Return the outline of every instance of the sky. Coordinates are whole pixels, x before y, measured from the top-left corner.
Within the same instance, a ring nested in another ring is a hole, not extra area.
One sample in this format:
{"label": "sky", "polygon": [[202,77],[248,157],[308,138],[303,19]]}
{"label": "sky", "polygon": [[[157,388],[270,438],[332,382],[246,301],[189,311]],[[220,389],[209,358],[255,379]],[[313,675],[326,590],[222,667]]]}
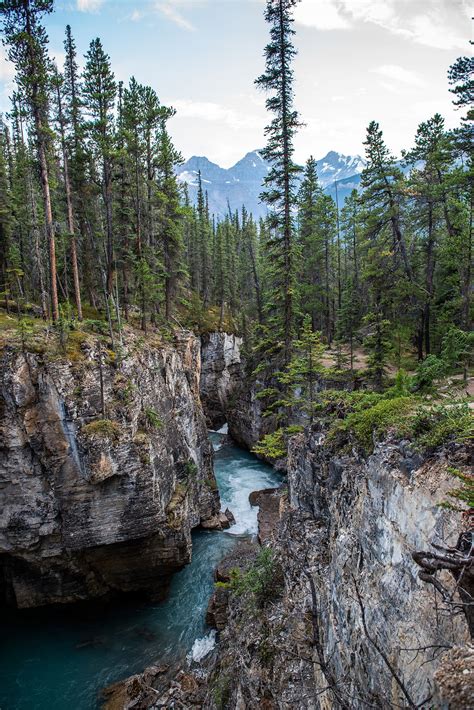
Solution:
{"label": "sky", "polygon": [[[295,9],[295,104],[304,123],[295,140],[295,158],[302,163],[312,154],[318,159],[331,150],[351,155],[362,154],[366,127],[372,119],[379,122],[389,147],[397,156],[403,148],[410,148],[418,124],[439,111],[450,128],[459,124],[460,113],[453,108],[446,77],[447,68],[459,56],[468,54],[472,23],[469,0],[301,0]],[[117,79],[127,82],[132,74],[139,82],[153,86],[164,105],[173,105],[178,113],[168,124],[176,146],[185,158],[200,154],[227,168],[248,152],[265,145],[264,128],[269,119],[265,109],[265,94],[255,88],[254,81],[264,70],[263,49],[268,40],[268,27],[263,18],[264,0],[55,0],[55,13],[45,18],[51,52],[61,67],[64,56],[63,43],[65,26],[70,23],[81,58],[93,38],[99,36],[109,56]],[[0,45],[0,111],[8,111],[14,71]]]}

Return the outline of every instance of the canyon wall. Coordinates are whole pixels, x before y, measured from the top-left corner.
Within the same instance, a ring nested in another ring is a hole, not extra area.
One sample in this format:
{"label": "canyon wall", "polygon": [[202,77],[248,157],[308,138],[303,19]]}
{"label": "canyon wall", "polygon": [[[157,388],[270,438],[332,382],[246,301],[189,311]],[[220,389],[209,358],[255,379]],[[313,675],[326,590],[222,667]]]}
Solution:
{"label": "canyon wall", "polygon": [[234,394],[241,385],[242,379],[242,338],[231,334],[217,332],[201,335],[201,356],[202,364],[200,382],[200,394],[209,429],[218,430],[226,423]]}
{"label": "canyon wall", "polygon": [[[412,560],[413,551],[430,549],[431,544],[456,546],[460,529],[460,515],[438,507],[454,483],[447,470],[449,464],[465,465],[467,460],[464,447],[456,447],[425,460],[412,451],[408,442],[384,441],[366,461],[353,456],[331,457],[325,451],[323,434],[299,435],[291,440],[288,462],[288,485],[280,497],[280,521],[274,532],[273,548],[281,580],[270,580],[270,597],[263,607],[248,595],[231,597],[228,625],[222,634],[205,707],[221,707],[216,699],[225,697],[225,708],[304,708],[375,708],[435,706],[440,690],[434,676],[450,647],[466,647],[469,637],[466,620],[459,608],[454,579],[447,572],[443,581],[453,593],[453,604],[445,605],[432,587],[418,579],[419,568]],[[463,697],[474,699],[473,652],[467,674],[457,673],[463,684]],[[462,703],[449,708],[470,707]]]}
{"label": "canyon wall", "polygon": [[145,591],[154,597],[163,598],[172,574],[191,560],[191,530],[219,512],[219,498],[212,466],[212,454],[199,395],[201,361],[199,340],[189,333],[182,333],[173,344],[154,343],[128,332],[120,357],[108,350],[99,355],[97,338],[85,336],[63,355],[52,356],[50,347],[38,352],[23,352],[7,347],[1,353],[0,458],[0,594],[8,603],[22,607],[88,599],[115,592]]}

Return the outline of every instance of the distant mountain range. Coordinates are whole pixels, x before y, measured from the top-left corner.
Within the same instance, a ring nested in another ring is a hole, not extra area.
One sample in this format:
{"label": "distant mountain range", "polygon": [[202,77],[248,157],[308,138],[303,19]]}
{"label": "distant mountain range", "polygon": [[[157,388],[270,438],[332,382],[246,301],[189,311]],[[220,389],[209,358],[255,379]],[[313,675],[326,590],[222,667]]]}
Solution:
{"label": "distant mountain range", "polygon": [[[221,218],[228,213],[228,204],[233,211],[244,206],[256,219],[266,215],[266,206],[260,202],[259,197],[262,190],[262,183],[268,172],[269,166],[262,157],[259,151],[252,151],[229,169],[222,168],[205,157],[194,156],[177,168],[178,180],[187,184],[191,202],[196,203],[198,174],[200,170],[203,188],[208,194],[210,212]],[[335,198],[335,189],[334,182],[337,181],[338,198],[341,205],[348,194],[359,186],[361,173],[365,166],[365,162],[361,156],[346,156],[331,150],[327,155],[317,162],[319,180],[324,189]]]}

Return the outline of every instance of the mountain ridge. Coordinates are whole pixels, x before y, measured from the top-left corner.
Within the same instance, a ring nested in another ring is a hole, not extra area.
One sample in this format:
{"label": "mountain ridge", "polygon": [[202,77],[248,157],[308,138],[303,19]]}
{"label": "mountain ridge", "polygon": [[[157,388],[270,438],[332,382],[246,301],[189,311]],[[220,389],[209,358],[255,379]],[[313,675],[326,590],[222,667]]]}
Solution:
{"label": "mountain ridge", "polygon": [[[210,212],[219,217],[224,217],[230,209],[234,211],[244,206],[257,220],[267,214],[267,208],[259,199],[263,181],[269,170],[269,165],[262,156],[260,149],[249,152],[229,168],[223,168],[209,160],[206,156],[193,156],[178,167],[176,172],[179,181],[187,185],[191,203],[196,204],[198,185],[198,174],[200,170],[203,189],[207,192]],[[330,150],[324,157],[317,161],[319,180],[324,190],[335,197],[335,180],[337,184],[338,197],[341,204],[345,198],[353,189],[357,189],[360,182],[360,174],[366,165],[361,155],[349,156]]]}

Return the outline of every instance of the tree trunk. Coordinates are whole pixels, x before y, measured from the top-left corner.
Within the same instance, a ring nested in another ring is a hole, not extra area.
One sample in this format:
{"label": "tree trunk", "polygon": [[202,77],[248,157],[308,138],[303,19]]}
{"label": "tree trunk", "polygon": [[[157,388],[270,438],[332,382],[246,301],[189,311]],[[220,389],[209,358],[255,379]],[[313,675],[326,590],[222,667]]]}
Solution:
{"label": "tree trunk", "polygon": [[[59,307],[57,287],[56,250],[55,233],[53,219],[46,154],[44,143],[44,138],[38,138],[38,150],[42,190],[43,194],[46,228],[48,238],[50,271],[50,280],[52,319],[55,323],[59,318]],[[42,133],[41,123],[39,122],[37,130]]]}
{"label": "tree trunk", "polygon": [[63,171],[65,186],[67,210],[68,229],[70,238],[71,258],[71,263],[73,275],[74,291],[78,318],[79,322],[83,320],[80,286],[80,282],[78,266],[74,219],[69,171],[68,160],[65,137],[62,111],[61,92],[58,84],[57,91],[59,117],[59,121],[61,136],[61,141],[63,160]]}

